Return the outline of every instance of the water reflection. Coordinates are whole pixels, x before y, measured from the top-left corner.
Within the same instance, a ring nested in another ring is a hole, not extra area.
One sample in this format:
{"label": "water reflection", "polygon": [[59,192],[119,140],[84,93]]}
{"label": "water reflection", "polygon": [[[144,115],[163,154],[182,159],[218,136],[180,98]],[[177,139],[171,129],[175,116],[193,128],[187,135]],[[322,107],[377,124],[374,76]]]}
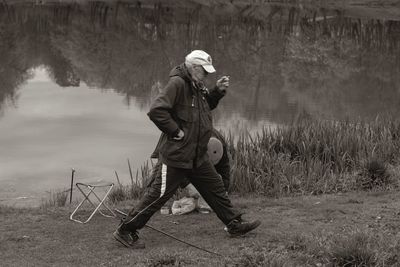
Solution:
{"label": "water reflection", "polygon": [[44,69],[40,68],[32,70],[33,79],[28,80],[27,84],[20,89],[20,95],[18,107],[7,111],[0,124],[0,205],[4,199],[23,196],[34,197],[39,201],[46,191],[67,187],[69,180],[71,167],[76,168],[79,181],[94,182],[100,179],[111,181],[115,181],[114,170],[118,171],[121,180],[125,183],[129,180],[128,170],[126,161],[129,157],[135,169],[144,162],[150,154],[159,135],[149,120],[145,119],[145,113],[136,109],[128,109],[122,102],[123,97],[110,91],[101,91],[89,88],[83,83],[79,88],[73,87],[64,88],[54,85]]}
{"label": "water reflection", "polygon": [[369,13],[370,18],[355,18],[354,11],[318,9],[302,7],[284,7],[276,5],[255,6],[225,5],[210,7],[194,4],[176,5],[168,4],[113,3],[92,2],[85,4],[64,4],[35,6],[1,4],[0,53],[2,60],[0,72],[0,103],[7,101],[16,101],[16,89],[30,77],[30,70],[39,65],[46,66],[53,81],[62,87],[79,86],[81,80],[91,87],[107,89],[111,88],[125,96],[128,105],[135,96],[143,101],[137,104],[145,110],[153,94],[166,80],[170,68],[179,63],[187,52],[194,48],[202,48],[214,55],[217,69],[222,74],[229,74],[232,79],[231,93],[215,116],[222,121],[229,119],[232,109],[247,120],[256,122],[265,118],[278,123],[288,122],[300,112],[342,119],[348,117],[373,117],[381,113],[399,114],[400,60],[400,22],[394,20],[398,14],[392,11],[388,21],[376,11],[376,19]]}

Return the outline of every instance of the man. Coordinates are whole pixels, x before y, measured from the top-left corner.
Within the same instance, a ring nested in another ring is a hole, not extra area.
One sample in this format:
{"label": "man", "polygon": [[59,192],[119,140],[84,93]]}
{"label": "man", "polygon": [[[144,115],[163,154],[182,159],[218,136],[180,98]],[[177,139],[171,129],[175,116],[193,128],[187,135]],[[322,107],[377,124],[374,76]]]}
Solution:
{"label": "man", "polygon": [[242,220],[241,213],[234,209],[226,193],[223,181],[208,158],[207,146],[213,130],[211,111],[217,106],[220,99],[224,96],[229,85],[229,77],[224,76],[217,81],[216,86],[213,90],[209,90],[204,86],[203,81],[209,73],[215,72],[211,58],[205,51],[195,50],[186,56],[184,63],[176,67],[171,71],[169,81],[163,90],[155,99],[148,114],[150,118],[162,132],[159,142],[159,159],[162,163],[160,176],[156,178],[136,208],[131,211],[122,221],[113,235],[117,241],[130,248],[144,248],[144,244],[139,239],[137,231],[143,227],[155,212],[159,210],[172,196],[185,179],[189,180],[199,192],[218,217],[226,226],[228,233],[232,236],[242,235],[254,229],[260,225],[260,221],[248,222]]}

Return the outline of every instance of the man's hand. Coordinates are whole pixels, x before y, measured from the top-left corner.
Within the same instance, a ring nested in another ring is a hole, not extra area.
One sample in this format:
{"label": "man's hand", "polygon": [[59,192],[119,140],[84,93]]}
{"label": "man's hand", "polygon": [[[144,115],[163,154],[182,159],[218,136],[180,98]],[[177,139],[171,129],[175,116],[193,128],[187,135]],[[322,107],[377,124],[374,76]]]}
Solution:
{"label": "man's hand", "polygon": [[184,132],[181,130],[180,129],[177,135],[178,136],[173,137],[173,139],[178,141],[183,139],[184,137]]}
{"label": "man's hand", "polygon": [[224,91],[229,87],[229,76],[222,76],[221,78],[217,80],[216,85],[217,86],[219,90]]}

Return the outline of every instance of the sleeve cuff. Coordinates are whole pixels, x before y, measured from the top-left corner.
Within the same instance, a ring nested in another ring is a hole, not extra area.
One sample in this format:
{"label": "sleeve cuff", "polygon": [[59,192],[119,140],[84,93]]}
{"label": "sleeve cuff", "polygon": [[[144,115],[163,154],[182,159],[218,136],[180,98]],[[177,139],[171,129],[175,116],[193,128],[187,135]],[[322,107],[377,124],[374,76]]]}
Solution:
{"label": "sleeve cuff", "polygon": [[216,85],[214,89],[216,93],[217,92],[221,97],[225,96],[226,92],[225,88],[224,90],[222,90],[218,87]]}
{"label": "sleeve cuff", "polygon": [[177,137],[180,130],[178,127],[177,130],[174,131],[171,136],[173,137]]}

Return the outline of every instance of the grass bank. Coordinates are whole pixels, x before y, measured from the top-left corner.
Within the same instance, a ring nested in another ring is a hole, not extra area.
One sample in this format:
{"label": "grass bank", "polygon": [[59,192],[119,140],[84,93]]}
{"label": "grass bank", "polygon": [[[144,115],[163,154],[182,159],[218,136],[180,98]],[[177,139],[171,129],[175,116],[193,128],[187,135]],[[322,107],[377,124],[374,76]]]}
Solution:
{"label": "grass bank", "polygon": [[[184,216],[162,215],[158,213],[150,220],[149,224],[189,242],[224,255],[226,257],[218,257],[184,245],[147,228],[141,230],[140,235],[147,248],[143,250],[131,250],[123,247],[113,239],[112,234],[118,224],[118,220],[97,215],[87,224],[83,225],[68,220],[72,207],[38,209],[18,209],[7,207],[0,207],[0,257],[2,266],[238,266],[394,266],[398,266],[400,251],[399,237],[400,225],[399,213],[400,207],[399,192],[392,191],[388,193],[354,192],[331,195],[284,197],[277,199],[258,197],[243,198],[235,195],[231,196],[235,206],[246,212],[245,218],[261,219],[262,225],[252,233],[242,238],[229,238],[223,229],[223,225],[213,213],[209,214],[192,213]],[[118,208],[126,210],[133,204],[120,202]]]}

